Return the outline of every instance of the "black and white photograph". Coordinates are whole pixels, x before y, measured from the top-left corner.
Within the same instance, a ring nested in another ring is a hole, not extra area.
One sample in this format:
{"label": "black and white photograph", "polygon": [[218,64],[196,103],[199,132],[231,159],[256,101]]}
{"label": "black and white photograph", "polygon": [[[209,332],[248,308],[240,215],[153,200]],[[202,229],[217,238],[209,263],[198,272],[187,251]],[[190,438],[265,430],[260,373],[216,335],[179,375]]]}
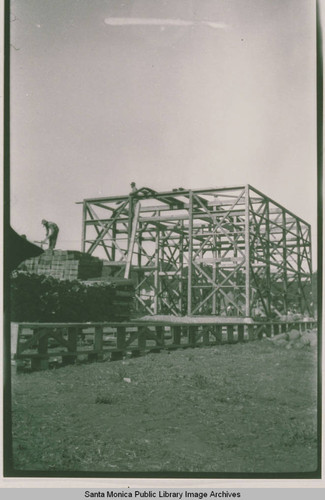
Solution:
{"label": "black and white photograph", "polygon": [[11,0],[7,20],[10,32],[10,182],[9,187],[10,239],[7,322],[8,386],[4,464],[7,477],[192,478],[321,478],[319,314],[317,160],[317,4],[312,0]]}

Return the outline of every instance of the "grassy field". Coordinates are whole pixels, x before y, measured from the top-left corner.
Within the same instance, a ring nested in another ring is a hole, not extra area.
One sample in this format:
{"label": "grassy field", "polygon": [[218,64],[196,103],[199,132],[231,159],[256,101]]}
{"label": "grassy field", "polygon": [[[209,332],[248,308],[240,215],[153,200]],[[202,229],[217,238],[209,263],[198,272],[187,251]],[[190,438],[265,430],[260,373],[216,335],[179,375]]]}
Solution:
{"label": "grassy field", "polygon": [[12,374],[14,466],[17,470],[95,472],[118,473],[146,472],[249,473],[284,473],[313,471],[317,468],[316,403],[316,348],[309,346],[289,347],[265,339],[251,343],[164,352],[120,361],[71,366],[55,370],[25,374]]}

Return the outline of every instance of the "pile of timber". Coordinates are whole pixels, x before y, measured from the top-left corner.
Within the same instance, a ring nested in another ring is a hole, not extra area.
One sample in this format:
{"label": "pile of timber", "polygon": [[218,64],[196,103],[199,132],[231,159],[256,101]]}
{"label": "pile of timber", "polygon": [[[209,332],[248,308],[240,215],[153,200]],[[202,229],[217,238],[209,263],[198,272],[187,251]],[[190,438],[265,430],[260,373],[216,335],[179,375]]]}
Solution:
{"label": "pile of timber", "polygon": [[47,250],[40,256],[26,260],[19,266],[18,271],[12,278],[12,321],[124,321],[129,319],[133,310],[133,304],[135,293],[133,282],[122,278],[115,278],[109,275],[107,263],[99,258],[78,251],[68,250]]}
{"label": "pile of timber", "polygon": [[90,278],[101,276],[103,267],[103,261],[96,257],[77,251],[65,250],[47,250],[40,256],[25,260],[20,266],[20,269],[33,274],[51,276],[57,279],[64,280],[73,280],[77,279],[82,280],[86,280]]}
{"label": "pile of timber", "polygon": [[130,319],[133,307],[134,291],[133,283],[129,280],[103,281],[59,280],[51,276],[30,274],[25,271],[15,271],[11,278],[11,321],[20,322],[77,322],[122,321]]}
{"label": "pile of timber", "polygon": [[112,318],[116,321],[125,321],[129,319],[133,311],[135,292],[133,281],[129,279],[107,278],[104,276],[100,278],[90,279],[83,283],[88,287],[109,286],[114,292],[112,298]]}

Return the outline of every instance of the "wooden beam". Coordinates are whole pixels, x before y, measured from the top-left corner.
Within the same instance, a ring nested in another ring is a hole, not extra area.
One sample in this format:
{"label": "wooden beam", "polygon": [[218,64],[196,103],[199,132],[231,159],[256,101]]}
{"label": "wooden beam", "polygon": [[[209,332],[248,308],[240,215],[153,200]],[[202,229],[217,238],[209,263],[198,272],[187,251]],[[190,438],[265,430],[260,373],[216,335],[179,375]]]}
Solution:
{"label": "wooden beam", "polygon": [[130,241],[127,254],[126,265],[124,276],[125,279],[128,279],[129,277],[131,265],[134,248],[135,240],[136,235],[138,226],[140,209],[141,207],[140,203],[138,202],[135,207],[134,217],[132,223],[132,229]]}
{"label": "wooden beam", "polygon": [[250,230],[249,207],[249,195],[250,193],[249,188],[249,184],[245,188],[245,286],[246,284],[245,293],[246,297],[245,312],[246,317],[250,317]]}
{"label": "wooden beam", "polygon": [[194,193],[190,192],[189,203],[189,225],[188,232],[189,230],[188,236],[189,240],[188,263],[188,280],[187,301],[187,314],[191,316],[192,310],[192,267],[193,245],[193,194]]}

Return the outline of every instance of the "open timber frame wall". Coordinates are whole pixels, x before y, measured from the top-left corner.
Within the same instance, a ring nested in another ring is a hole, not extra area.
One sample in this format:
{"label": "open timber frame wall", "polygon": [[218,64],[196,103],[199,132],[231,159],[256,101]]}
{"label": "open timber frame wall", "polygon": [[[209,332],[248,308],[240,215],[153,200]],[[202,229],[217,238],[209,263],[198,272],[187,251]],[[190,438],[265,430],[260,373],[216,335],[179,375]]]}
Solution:
{"label": "open timber frame wall", "polygon": [[157,192],[145,187],[127,195],[83,200],[82,251],[102,257],[108,275],[131,278],[135,281],[137,310],[151,314],[194,315],[209,315],[243,317],[282,318],[292,314],[303,316],[313,316],[313,306],[311,300],[311,229],[309,224],[253,187],[246,186],[191,190],[180,189],[169,192]]}

